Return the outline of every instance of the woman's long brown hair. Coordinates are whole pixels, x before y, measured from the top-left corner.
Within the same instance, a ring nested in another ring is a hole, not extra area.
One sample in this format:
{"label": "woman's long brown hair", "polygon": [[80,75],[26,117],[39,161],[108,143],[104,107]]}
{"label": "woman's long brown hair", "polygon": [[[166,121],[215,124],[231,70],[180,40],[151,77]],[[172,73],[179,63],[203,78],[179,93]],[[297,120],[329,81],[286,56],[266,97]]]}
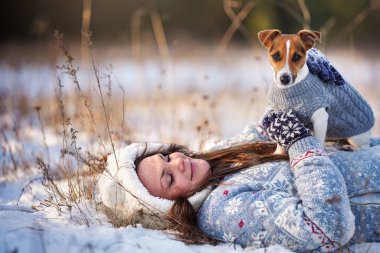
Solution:
{"label": "woman's long brown hair", "polygon": [[[167,149],[156,152],[166,155],[175,152],[180,152],[191,157],[208,161],[211,169],[211,175],[201,186],[198,191],[208,186],[215,184],[227,175],[232,174],[244,169],[266,162],[276,160],[287,160],[289,155],[283,154],[273,154],[276,148],[276,144],[263,142],[255,142],[253,143],[243,144],[219,150],[201,153],[193,153],[183,146],[173,144]],[[175,202],[168,214],[170,221],[173,225],[172,228],[180,233],[176,233],[178,239],[187,243],[210,243],[214,244],[218,241],[208,237],[198,228],[195,210],[186,197],[179,197]],[[136,169],[138,165],[144,158],[155,154],[144,154],[135,161]]]}

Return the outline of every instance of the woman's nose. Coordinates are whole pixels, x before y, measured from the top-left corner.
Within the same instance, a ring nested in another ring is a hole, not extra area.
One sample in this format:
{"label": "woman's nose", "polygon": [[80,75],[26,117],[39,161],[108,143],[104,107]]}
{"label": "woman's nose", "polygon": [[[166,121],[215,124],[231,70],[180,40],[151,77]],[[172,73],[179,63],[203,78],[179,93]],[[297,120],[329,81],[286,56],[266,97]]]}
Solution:
{"label": "woman's nose", "polygon": [[183,173],[185,171],[184,160],[182,157],[178,157],[174,159],[173,163],[174,169],[181,173]]}

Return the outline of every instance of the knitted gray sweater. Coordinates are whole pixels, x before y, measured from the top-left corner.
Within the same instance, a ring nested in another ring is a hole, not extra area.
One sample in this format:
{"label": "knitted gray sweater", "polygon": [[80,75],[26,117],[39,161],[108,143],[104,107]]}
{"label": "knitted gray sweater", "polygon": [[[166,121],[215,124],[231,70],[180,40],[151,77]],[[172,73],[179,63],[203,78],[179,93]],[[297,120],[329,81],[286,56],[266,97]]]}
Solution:
{"label": "knitted gray sweater", "polygon": [[326,108],[329,115],[326,137],[331,138],[345,138],[357,135],[365,132],[371,129],[374,124],[374,115],[372,109],[362,96],[349,84],[337,85],[333,83],[326,83],[320,80],[316,75],[309,73],[305,79],[294,85],[283,88],[278,88],[275,84],[271,85],[268,94],[269,103],[273,110],[278,110],[293,109],[297,114],[300,119],[307,127],[311,128],[311,117],[316,110],[323,107]]}

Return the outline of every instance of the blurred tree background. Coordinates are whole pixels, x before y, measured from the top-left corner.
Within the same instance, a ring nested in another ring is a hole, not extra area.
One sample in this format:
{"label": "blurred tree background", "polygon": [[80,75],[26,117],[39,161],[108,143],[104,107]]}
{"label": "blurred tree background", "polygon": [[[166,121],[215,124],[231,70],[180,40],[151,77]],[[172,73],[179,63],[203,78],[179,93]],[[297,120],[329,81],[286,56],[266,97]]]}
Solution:
{"label": "blurred tree background", "polygon": [[19,0],[15,1],[3,1],[0,10],[0,44],[6,44],[21,41],[27,43],[45,41],[51,38],[54,30],[59,30],[72,40],[80,40],[83,23],[83,12],[86,1],[89,12],[89,29],[92,33],[94,41],[110,43],[130,43],[132,26],[138,24],[141,33],[152,31],[150,14],[150,10],[156,10],[160,15],[161,19],[169,45],[174,41],[219,42],[231,24],[228,12],[232,10],[236,15],[246,7],[247,15],[242,21],[243,26],[233,36],[233,43],[256,43],[256,33],[262,29],[279,28],[285,33],[293,33],[305,27],[322,31],[324,35],[323,42],[336,45],[347,40],[356,45],[376,46],[380,37],[380,0],[250,0],[233,1],[229,0],[100,0]]}
{"label": "blurred tree background", "polygon": [[[2,2],[0,9],[0,117],[7,106],[25,116],[39,107],[49,123],[60,122],[59,110],[54,105],[56,92],[65,90],[64,103],[72,115],[86,130],[92,120],[83,119],[82,114],[92,116],[87,101],[83,101],[84,93],[98,107],[97,114],[99,118],[103,117],[104,104],[100,105],[96,86],[107,89],[108,106],[120,117],[120,121],[129,125],[120,131],[125,138],[135,139],[135,134],[144,138],[150,133],[162,140],[171,141],[174,136],[187,140],[206,139],[210,133],[223,136],[236,133],[249,121],[260,118],[266,104],[265,95],[266,89],[272,81],[272,74],[266,52],[261,46],[256,36],[260,30],[276,28],[285,33],[295,33],[304,28],[322,31],[322,43],[317,45],[346,77],[356,85],[373,106],[376,118],[380,118],[380,76],[379,72],[380,64],[379,42],[380,36],[380,0],[15,0]],[[373,132],[380,135],[380,121]],[[89,48],[88,38],[95,44]],[[80,83],[84,88],[79,89],[75,82]],[[128,106],[123,105],[128,96]],[[151,127],[156,128],[158,132],[152,132]],[[107,117],[111,118],[109,108]],[[170,130],[164,131],[168,125]]]}

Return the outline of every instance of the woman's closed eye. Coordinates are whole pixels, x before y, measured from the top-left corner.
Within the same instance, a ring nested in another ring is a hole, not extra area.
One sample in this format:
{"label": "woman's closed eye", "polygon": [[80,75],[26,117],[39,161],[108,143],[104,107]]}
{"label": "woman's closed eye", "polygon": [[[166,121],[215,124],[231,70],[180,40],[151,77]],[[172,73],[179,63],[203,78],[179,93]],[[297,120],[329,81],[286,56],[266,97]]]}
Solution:
{"label": "woman's closed eye", "polygon": [[172,174],[171,173],[167,173],[166,176],[167,186],[170,187],[172,186],[174,182],[174,178]]}
{"label": "woman's closed eye", "polygon": [[[163,175],[164,175],[167,187],[169,188],[173,185],[174,181],[174,178],[171,172],[170,171],[165,169],[163,173]],[[160,154],[161,159],[166,162],[169,163],[171,161],[170,156],[171,155],[166,155]]]}

